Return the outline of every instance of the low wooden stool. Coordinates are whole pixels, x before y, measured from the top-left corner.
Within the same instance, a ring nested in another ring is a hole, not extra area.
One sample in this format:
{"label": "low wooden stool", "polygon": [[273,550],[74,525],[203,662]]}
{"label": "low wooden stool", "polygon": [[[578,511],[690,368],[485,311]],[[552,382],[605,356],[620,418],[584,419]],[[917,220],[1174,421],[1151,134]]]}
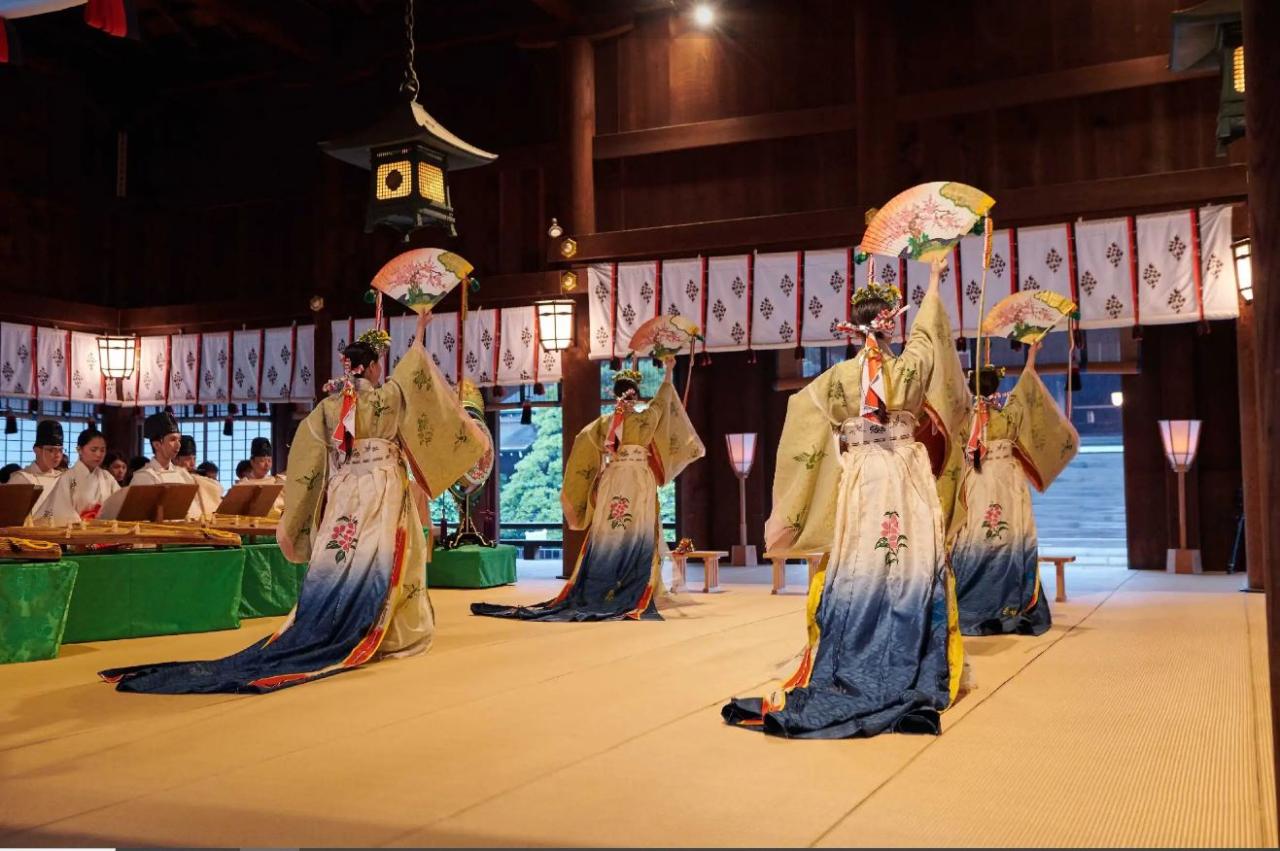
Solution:
{"label": "low wooden stool", "polygon": [[683,553],[672,551],[670,554],[673,564],[672,592],[685,591],[686,563],[689,558],[701,558],[704,565],[704,593],[716,593],[721,591],[718,584],[720,559],[729,555],[728,551],[712,551],[695,550]]}
{"label": "low wooden stool", "polygon": [[[765,553],[765,557],[772,562],[772,594],[806,593],[814,577],[819,571],[823,562],[826,557],[826,553],[820,551],[798,550],[780,550]],[[804,560],[808,567],[808,581],[804,590],[799,592],[786,590],[786,563],[790,560]]]}
{"label": "low wooden stool", "polygon": [[1056,571],[1056,602],[1067,602],[1067,597],[1065,587],[1065,565],[1076,561],[1076,556],[1044,556],[1042,555],[1038,557],[1038,562],[1043,563],[1054,563]]}

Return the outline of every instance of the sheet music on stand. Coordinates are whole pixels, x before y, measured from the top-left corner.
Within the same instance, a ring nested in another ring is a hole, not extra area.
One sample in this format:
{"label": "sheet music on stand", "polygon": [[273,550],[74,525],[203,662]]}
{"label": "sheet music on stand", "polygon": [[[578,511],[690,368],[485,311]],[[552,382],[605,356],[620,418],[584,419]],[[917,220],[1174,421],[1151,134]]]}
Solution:
{"label": "sheet music on stand", "polygon": [[21,526],[25,524],[43,489],[41,485],[25,483],[7,483],[0,486],[0,526]]}
{"label": "sheet music on stand", "polygon": [[246,517],[265,517],[272,509],[277,499],[284,488],[283,484],[261,485],[236,484],[232,487],[223,498],[215,513],[219,515],[232,515]]}
{"label": "sheet music on stand", "polygon": [[124,488],[111,495],[103,504],[98,516],[100,520],[141,521],[184,520],[199,488],[196,484],[168,483],[149,485],[132,485]]}

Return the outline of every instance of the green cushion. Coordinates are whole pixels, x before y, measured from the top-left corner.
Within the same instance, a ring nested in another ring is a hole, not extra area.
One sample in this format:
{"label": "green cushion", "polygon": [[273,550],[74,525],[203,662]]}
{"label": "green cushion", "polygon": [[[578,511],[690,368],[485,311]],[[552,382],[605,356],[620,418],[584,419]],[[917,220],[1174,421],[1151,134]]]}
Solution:
{"label": "green cushion", "polygon": [[471,545],[451,550],[435,549],[431,561],[427,566],[427,583],[429,588],[486,588],[515,582],[517,548],[509,545],[499,545],[493,548]]}
{"label": "green cushion", "polygon": [[77,564],[70,561],[53,562],[0,562],[0,663],[21,662],[56,658],[66,625],[68,610],[77,574]]}

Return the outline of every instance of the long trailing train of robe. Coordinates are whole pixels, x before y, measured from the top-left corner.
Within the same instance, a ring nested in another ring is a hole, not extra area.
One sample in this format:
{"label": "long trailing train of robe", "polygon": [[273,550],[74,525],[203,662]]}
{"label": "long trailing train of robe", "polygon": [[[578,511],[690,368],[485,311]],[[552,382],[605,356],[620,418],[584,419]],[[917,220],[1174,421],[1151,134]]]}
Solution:
{"label": "long trailing train of robe", "polygon": [[[776,464],[773,511],[765,527],[768,549],[829,550],[828,566],[811,583],[807,613],[808,642],[795,675],[767,698],[733,699],[721,712],[729,723],[789,737],[838,738],[886,732],[939,732],[939,715],[957,695],[963,659],[954,598],[944,553],[944,507],[954,494],[954,475],[935,480],[935,471],[955,470],[955,439],[969,403],[944,308],[933,290],[925,297],[900,356],[884,353],[885,400],[890,420],[882,425],[860,417],[862,365],[868,350],[829,369],[790,399]],[[840,453],[840,438],[850,443],[847,451]]]}
{"label": "long trailing train of robe", "polygon": [[956,495],[956,503],[948,538],[957,590],[961,631],[967,635],[1014,633],[1040,635],[1052,625],[1048,601],[1041,588],[1038,565],[1038,544],[1028,480],[1042,493],[1077,454],[1079,443],[1077,432],[1056,404],[1034,369],[1025,369],[1001,409],[990,408],[982,442],[988,450],[978,470],[965,463]]}
{"label": "long trailing train of robe", "polygon": [[561,502],[570,528],[589,530],[571,578],[554,599],[528,606],[506,606],[481,603],[471,604],[473,614],[526,620],[583,621],[622,619],[661,619],[656,606],[661,587],[662,533],[656,488],[674,480],[685,467],[706,453],[671,382],[665,381],[645,409],[624,415],[617,451],[605,451],[613,414],[601,416],[577,435],[565,468]]}
{"label": "long trailing train of robe", "polygon": [[430,553],[409,490],[404,463],[411,464],[416,480],[438,494],[478,460],[486,441],[420,344],[413,345],[381,388],[357,379],[354,446],[349,458],[330,439],[341,416],[341,395],[324,398],[300,425],[290,448],[285,510],[276,534],[295,552],[309,555],[309,565],[296,606],[277,632],[236,654],[219,660],[152,664],[103,671],[100,675],[123,691],[162,693],[223,692],[266,692],[346,671],[378,657],[409,655],[427,650],[434,632],[434,618],[426,588],[425,566]]}

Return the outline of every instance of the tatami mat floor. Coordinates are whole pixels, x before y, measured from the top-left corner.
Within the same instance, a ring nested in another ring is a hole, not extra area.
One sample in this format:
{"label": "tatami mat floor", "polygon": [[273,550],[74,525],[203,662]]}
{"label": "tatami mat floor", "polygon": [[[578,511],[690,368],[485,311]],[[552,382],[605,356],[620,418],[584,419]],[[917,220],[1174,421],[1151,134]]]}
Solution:
{"label": "tatami mat floor", "polygon": [[485,592],[433,591],[440,627],[435,648],[425,657],[386,663],[269,696],[146,696],[118,694],[92,677],[101,668],[139,662],[223,655],[270,631],[276,619],[247,622],[239,631],[68,646],[58,660],[0,667],[0,845],[678,845],[1276,845],[1262,596],[1239,593],[1240,577],[1149,574],[1115,569],[1079,569],[1070,578],[1071,601],[1054,607],[1055,628],[1039,638],[997,637],[967,641],[979,687],[946,713],[941,737],[886,736],[854,741],[783,741],[723,726],[717,713],[725,697],[754,694],[783,672],[803,638],[803,596],[772,596],[760,585],[728,584],[724,595],[688,594],[664,623],[528,624],[469,617],[466,606],[474,600],[529,601],[549,596],[558,583],[539,579]]}

